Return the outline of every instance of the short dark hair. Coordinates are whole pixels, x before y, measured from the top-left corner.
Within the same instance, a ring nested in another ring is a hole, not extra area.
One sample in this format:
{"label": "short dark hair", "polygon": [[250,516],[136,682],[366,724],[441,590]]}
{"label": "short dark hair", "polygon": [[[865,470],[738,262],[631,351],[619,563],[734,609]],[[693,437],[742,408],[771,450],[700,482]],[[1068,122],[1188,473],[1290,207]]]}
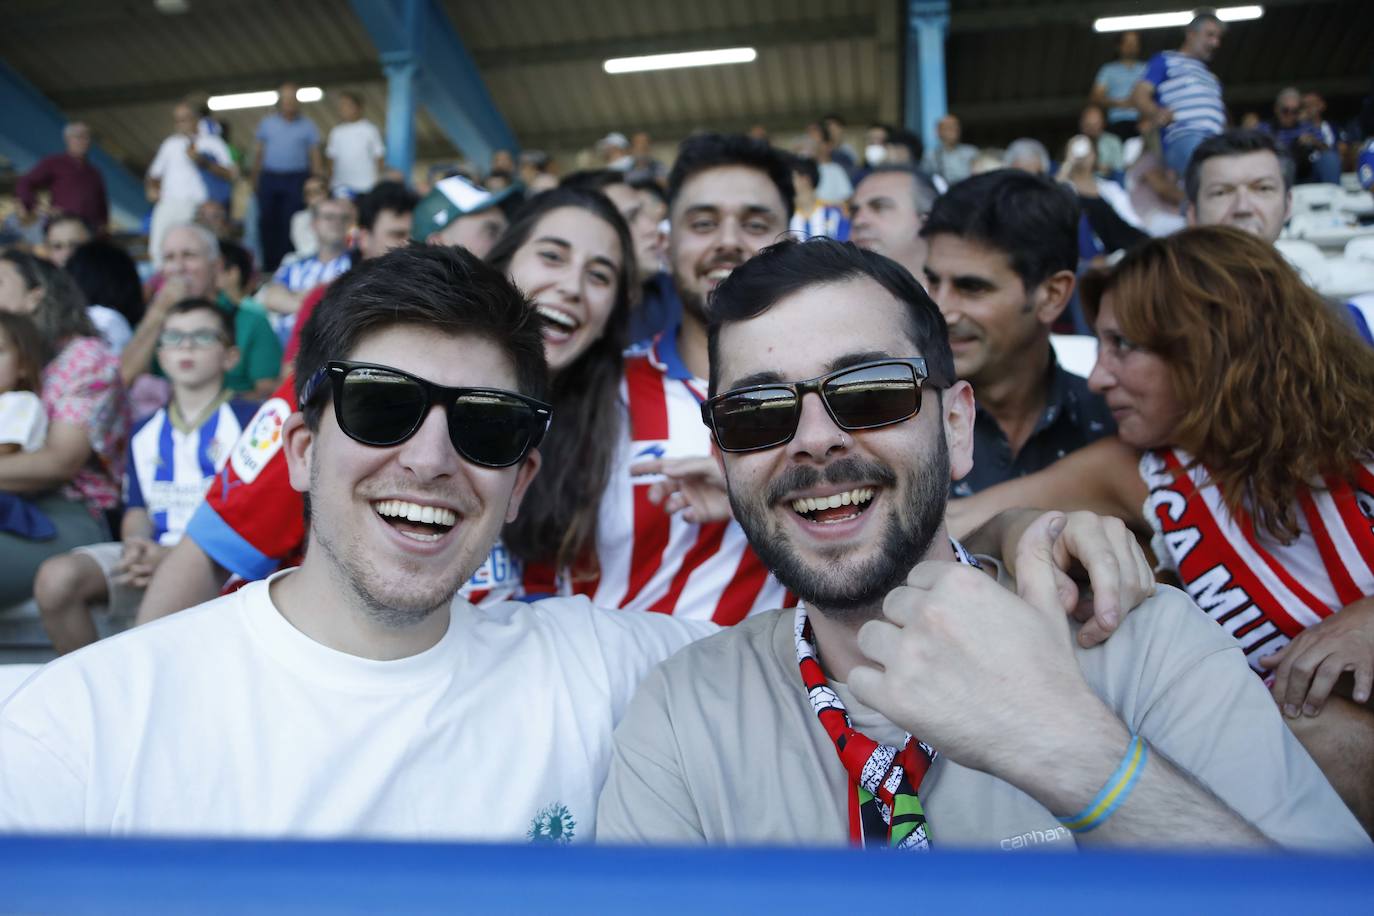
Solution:
{"label": "short dark hair", "polygon": [[578,170],[565,175],[559,182],[559,187],[602,192],[608,187],[628,183],[625,171],[615,169],[603,168]]}
{"label": "short dark hair", "polygon": [[[547,373],[540,319],[522,293],[500,272],[459,246],[429,246],[414,243],[362,262],[333,282],[302,330],[294,383],[298,399],[307,381],[330,360],[347,359],[366,336],[393,326],[415,325],[437,334],[478,336],[494,344],[512,361],[519,393],[542,399],[546,395]],[[323,407],[322,398],[301,405],[308,427],[317,429]]]}
{"label": "short dark hair", "polygon": [[97,239],[82,244],[71,255],[63,268],[82,290],[88,303],[112,309],[118,312],[135,328],[142,318],[145,310],[142,286],[135,262],[125,249],[108,241]]}
{"label": "short dark hair", "polygon": [[708,345],[710,369],[709,394],[716,395],[719,382],[719,338],[722,327],[759,316],[783,298],[812,286],[866,277],[872,279],[907,306],[908,332],[912,342],[926,360],[932,386],[944,388],[956,379],[946,323],[940,311],[911,273],[893,260],[850,243],[816,237],[803,243],[788,240],[769,246],[738,268],[712,293]]}
{"label": "short dark hair", "polygon": [[1215,9],[1208,7],[1203,7],[1195,10],[1192,19],[1185,28],[1185,31],[1190,32],[1195,31],[1203,25],[1207,23],[1214,23],[1225,29],[1225,25],[1219,17]]}
{"label": "short dark hair", "polygon": [[226,268],[234,268],[239,271],[241,284],[246,288],[251,286],[254,275],[254,267],[252,255],[247,248],[233,241],[221,240],[219,244],[220,248],[220,258]]}
{"label": "short dark hair", "polygon": [[227,310],[220,307],[212,300],[204,297],[193,297],[178,301],[168,310],[168,316],[184,314],[200,311],[210,311],[216,316],[224,333],[226,346],[236,346],[235,316]]}
{"label": "short dark hair", "polygon": [[1235,128],[1207,138],[1195,148],[1186,168],[1184,179],[1186,195],[1191,204],[1196,205],[1200,189],[1200,172],[1203,162],[1215,157],[1234,156],[1267,151],[1273,153],[1278,160],[1286,191],[1292,185],[1294,177],[1294,163],[1278,146],[1273,137],[1261,130]]}
{"label": "short dark hair", "polygon": [[629,181],[630,186],[637,191],[641,191],[646,192],[654,196],[658,201],[667,206],[668,200],[666,192],[662,185],[657,181],[650,177],[641,177]]}
{"label": "short dark hair", "polygon": [[917,213],[924,216],[930,213],[936,201],[940,196],[940,192],[929,175],[915,166],[901,163],[885,163],[871,168],[863,178],[856,182],[856,189],[867,178],[873,175],[888,174],[901,174],[910,177],[913,183],[914,205]]}
{"label": "short dark hair", "polygon": [[791,164],[791,168],[794,175],[803,175],[808,179],[814,191],[819,182],[819,166],[815,159],[809,156],[793,155]]}
{"label": "short dark hair", "polygon": [[919,164],[922,160],[924,153],[924,142],[919,135],[906,129],[889,126],[885,126],[887,143],[905,146],[908,150],[910,161],[914,164]]}
{"label": "short dark hair", "polygon": [[360,108],[364,105],[361,97],[358,93],[348,90],[340,90],[338,94],[342,97],[348,99]]}
{"label": "short dark hair", "polygon": [[1014,169],[1000,169],[971,177],[955,184],[936,201],[920,233],[923,239],[945,234],[972,240],[1005,253],[1028,293],[1055,272],[1077,269],[1080,208],[1073,191],[1051,179]]}
{"label": "short dark hair", "polygon": [[418,205],[420,197],[401,182],[388,180],[379,182],[370,190],[356,199],[358,223],[361,228],[372,230],[380,213],[386,209],[400,215],[412,213]]}
{"label": "short dark hair", "polygon": [[785,218],[792,214],[795,204],[795,193],[791,176],[791,167],[786,154],[763,141],[741,134],[701,133],[689,137],[680,144],[677,157],[668,178],[668,199],[671,207],[686,181],[700,172],[723,166],[742,166],[754,168],[765,173],[777,189],[783,201]]}

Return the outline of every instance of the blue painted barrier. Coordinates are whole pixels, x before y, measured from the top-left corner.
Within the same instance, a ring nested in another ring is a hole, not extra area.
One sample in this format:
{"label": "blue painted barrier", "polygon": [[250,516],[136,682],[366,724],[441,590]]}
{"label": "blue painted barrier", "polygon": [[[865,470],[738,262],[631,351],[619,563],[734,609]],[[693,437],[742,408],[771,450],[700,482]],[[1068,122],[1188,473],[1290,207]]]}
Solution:
{"label": "blue painted barrier", "polygon": [[173,912],[445,912],[583,914],[760,913],[829,910],[847,914],[867,906],[938,913],[1171,914],[1339,913],[1354,916],[1374,911],[1374,858],[1291,854],[1241,855],[1117,852],[998,854],[945,851],[922,857],[840,850],[700,849],[470,845],[419,843],[68,839],[0,836],[0,912]]}

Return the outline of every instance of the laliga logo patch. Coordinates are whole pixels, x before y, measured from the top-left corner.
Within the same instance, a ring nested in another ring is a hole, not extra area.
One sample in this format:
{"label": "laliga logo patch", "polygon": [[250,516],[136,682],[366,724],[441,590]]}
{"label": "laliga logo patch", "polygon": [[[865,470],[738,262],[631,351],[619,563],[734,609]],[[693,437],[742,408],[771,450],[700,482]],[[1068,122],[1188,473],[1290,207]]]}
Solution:
{"label": "laliga logo patch", "polygon": [[247,429],[234,445],[230,460],[231,468],[243,483],[251,483],[282,447],[282,429],[285,421],[292,412],[290,405],[282,398],[274,398],[265,403],[251,421]]}

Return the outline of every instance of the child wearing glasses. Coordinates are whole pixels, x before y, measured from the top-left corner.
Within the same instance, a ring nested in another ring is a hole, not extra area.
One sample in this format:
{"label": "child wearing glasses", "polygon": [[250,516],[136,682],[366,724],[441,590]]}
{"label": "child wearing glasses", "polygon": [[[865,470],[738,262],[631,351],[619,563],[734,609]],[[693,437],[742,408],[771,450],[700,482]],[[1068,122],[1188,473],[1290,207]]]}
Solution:
{"label": "child wearing glasses", "polygon": [[124,482],[124,509],[120,541],[85,546],[47,560],[38,575],[68,584],[65,589],[45,590],[37,597],[43,621],[58,653],[68,652],[97,640],[91,609],[103,604],[114,617],[132,617],[156,566],[179,538],[214,474],[223,467],[230,449],[255,409],[253,404],[233,399],[224,378],[239,360],[231,317],[208,299],[186,299],[171,307],[158,340],[157,357],[173,387],[170,402],[136,427],[130,442]]}

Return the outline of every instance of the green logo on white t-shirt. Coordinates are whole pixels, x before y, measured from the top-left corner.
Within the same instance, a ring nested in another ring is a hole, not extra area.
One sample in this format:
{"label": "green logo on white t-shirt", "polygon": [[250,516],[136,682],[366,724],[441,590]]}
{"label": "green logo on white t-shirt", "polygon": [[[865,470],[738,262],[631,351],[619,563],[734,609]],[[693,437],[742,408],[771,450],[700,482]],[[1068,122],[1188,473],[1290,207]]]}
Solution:
{"label": "green logo on white t-shirt", "polygon": [[561,844],[565,845],[570,843],[574,837],[576,823],[570,811],[565,805],[555,802],[540,810],[533,819],[527,833],[528,839],[532,842]]}

